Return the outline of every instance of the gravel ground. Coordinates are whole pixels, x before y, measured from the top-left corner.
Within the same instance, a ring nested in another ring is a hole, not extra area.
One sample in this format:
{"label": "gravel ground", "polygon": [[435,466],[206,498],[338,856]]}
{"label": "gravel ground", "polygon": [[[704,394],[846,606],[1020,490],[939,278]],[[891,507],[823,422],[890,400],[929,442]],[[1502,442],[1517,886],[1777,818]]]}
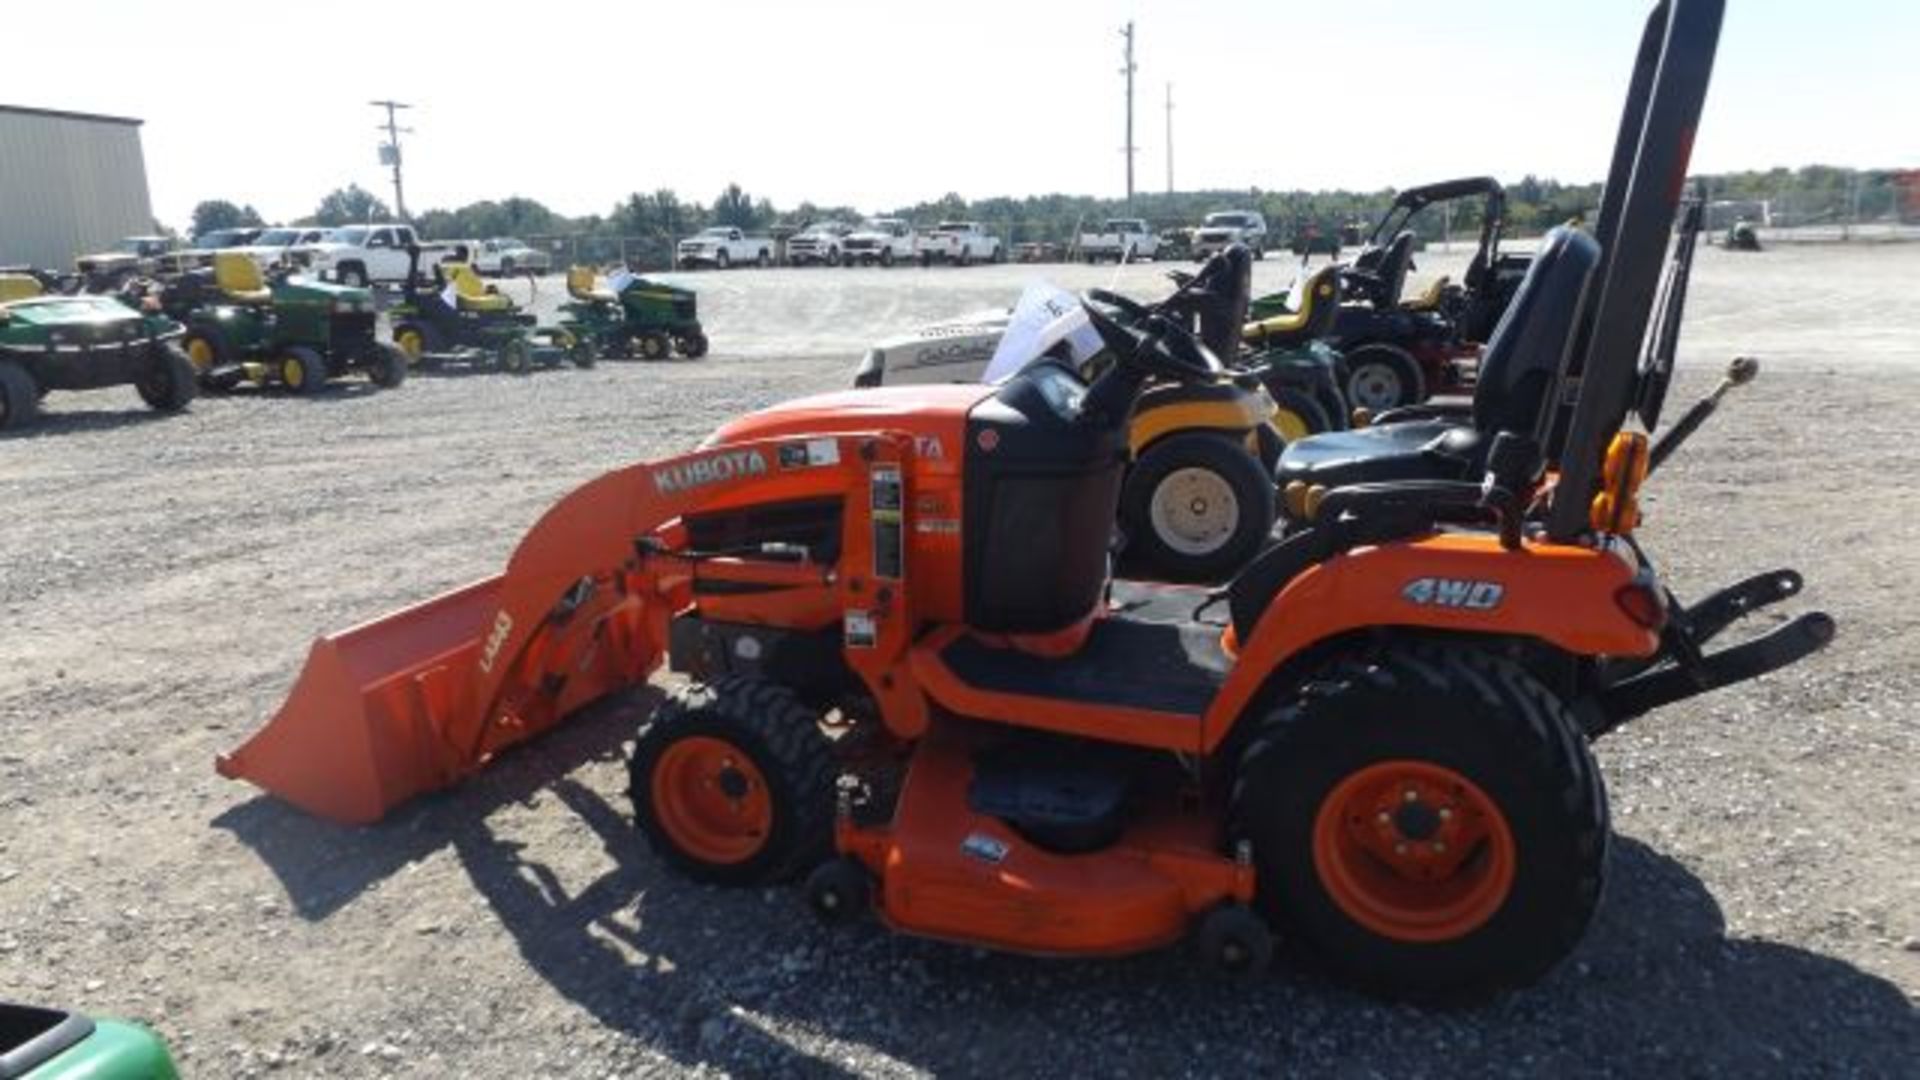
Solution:
{"label": "gravel ground", "polygon": [[[574,485],[616,465],[686,447],[726,416],[798,393],[843,385],[865,343],[923,320],[1010,300],[1031,268],[749,271],[694,276],[716,350],[708,360],[511,376],[425,376],[390,394],[345,387],[317,399],[244,392],[154,420],[127,389],[55,396],[38,431],[0,443],[0,724],[0,994],[134,1017],[158,1027],[192,1075],[602,1076],[645,1073],[1193,1075],[1262,1072],[1389,1074],[1913,1075],[1920,1047],[1920,831],[1913,826],[1917,625],[1907,564],[1920,536],[1913,401],[1920,400],[1920,245],[1701,253],[1677,402],[1691,398],[1735,351],[1755,352],[1770,365],[1656,482],[1644,536],[1684,594],[1763,569],[1797,564],[1843,634],[1825,655],[1772,677],[1665,710],[1600,744],[1619,834],[1606,902],[1577,955],[1537,988],[1477,1009],[1432,1012],[1377,1005],[1286,967],[1254,986],[1220,984],[1177,951],[1114,962],[1045,962],[814,924],[792,891],[723,891],[688,885],[651,861],[630,830],[620,753],[657,690],[608,705],[452,792],[416,801],[373,829],[334,828],[215,777],[210,763],[276,708],[316,635],[495,571],[536,513]],[[1154,268],[1046,268],[1061,284],[1161,291]],[[1292,267],[1269,259],[1259,278],[1277,285]],[[550,277],[534,302],[551,306],[562,288]],[[1461,258],[1429,255],[1424,274]]]}

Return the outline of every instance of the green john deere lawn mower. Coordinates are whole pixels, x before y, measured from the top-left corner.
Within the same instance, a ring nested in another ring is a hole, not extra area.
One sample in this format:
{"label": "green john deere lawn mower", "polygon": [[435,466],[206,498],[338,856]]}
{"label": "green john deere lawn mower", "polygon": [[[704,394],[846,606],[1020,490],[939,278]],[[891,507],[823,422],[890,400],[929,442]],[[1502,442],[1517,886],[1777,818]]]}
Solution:
{"label": "green john deere lawn mower", "polygon": [[588,342],[564,327],[538,327],[536,318],[485,282],[462,257],[434,265],[430,286],[419,272],[420,249],[410,247],[410,269],[403,288],[403,301],[388,311],[394,343],[412,365],[431,370],[454,364],[525,374],[536,365],[555,367],[569,361],[581,368],[593,366],[597,355]]}
{"label": "green john deere lawn mower", "polygon": [[248,381],[258,385],[278,384],[298,394],[316,393],[331,380],[352,371],[362,373],[378,388],[398,387],[407,376],[408,360],[396,346],[378,340],[375,329],[376,311],[371,291],[278,272],[264,276],[250,257],[239,252],[218,252],[211,270],[193,271],[171,282],[161,294],[162,307],[188,327],[181,343],[204,389],[225,391]]}
{"label": "green john deere lawn mower", "polygon": [[90,1018],[74,1012],[0,1002],[0,1078],[24,1080],[177,1080],[178,1072],[163,1042],[146,1028],[120,1021]]}
{"label": "green john deere lawn mower", "polygon": [[572,302],[562,305],[561,327],[589,344],[598,357],[636,357],[649,360],[666,359],[672,352],[692,360],[706,355],[709,344],[697,316],[694,291],[621,272],[613,275],[604,288],[599,286],[591,267],[575,266],[568,270],[567,287]]}
{"label": "green john deere lawn mower", "polygon": [[183,329],[157,308],[137,310],[112,297],[87,295],[45,295],[43,283],[30,274],[0,274],[0,431],[28,426],[39,413],[41,399],[51,390],[87,390],[131,383],[148,406],[163,413],[182,410],[197,393],[192,365],[178,343]]}

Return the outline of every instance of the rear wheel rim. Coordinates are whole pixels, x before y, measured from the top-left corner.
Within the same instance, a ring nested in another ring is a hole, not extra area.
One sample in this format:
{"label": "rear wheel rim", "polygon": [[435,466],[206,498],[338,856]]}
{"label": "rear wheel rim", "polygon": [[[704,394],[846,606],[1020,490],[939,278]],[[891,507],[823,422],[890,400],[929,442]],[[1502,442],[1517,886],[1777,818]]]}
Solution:
{"label": "rear wheel rim", "polygon": [[668,839],[680,850],[707,863],[736,864],[752,858],[767,845],[773,826],[773,802],[763,774],[749,757],[728,740],[710,736],[691,736],[678,740],[664,750],[653,768],[651,797],[656,819]]}
{"label": "rear wheel rim", "polygon": [[1403,393],[1403,385],[1399,373],[1389,364],[1383,361],[1365,363],[1354,371],[1350,379],[1349,394],[1353,404],[1373,410],[1382,410],[1400,403]]}
{"label": "rear wheel rim", "polygon": [[1518,859],[1512,832],[1497,803],[1467,777],[1449,768],[1424,761],[1391,760],[1364,767],[1344,778],[1323,800],[1314,825],[1313,856],[1317,874],[1330,900],[1349,918],[1374,933],[1396,940],[1426,944],[1455,940],[1476,931],[1497,913],[1512,891]]}
{"label": "rear wheel rim", "polygon": [[1217,472],[1197,465],[1172,470],[1156,484],[1149,506],[1150,522],[1156,535],[1167,547],[1182,555],[1206,555],[1218,550],[1236,533],[1240,518],[1238,501],[1231,484]]}
{"label": "rear wheel rim", "polygon": [[418,331],[409,329],[401,332],[397,338],[397,344],[410,362],[416,360],[424,353],[424,344],[422,336]]}
{"label": "rear wheel rim", "polygon": [[199,338],[193,338],[187,342],[185,351],[197,374],[204,374],[213,366],[214,358],[214,351],[211,346],[206,340]]}

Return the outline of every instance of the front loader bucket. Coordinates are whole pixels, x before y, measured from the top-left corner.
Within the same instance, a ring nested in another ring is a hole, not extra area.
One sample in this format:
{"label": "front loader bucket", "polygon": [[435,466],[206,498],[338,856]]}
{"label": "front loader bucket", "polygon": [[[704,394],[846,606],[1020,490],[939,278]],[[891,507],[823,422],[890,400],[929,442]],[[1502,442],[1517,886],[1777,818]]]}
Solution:
{"label": "front loader bucket", "polygon": [[285,704],[266,726],[236,750],[217,759],[217,770],[224,777],[246,780],[318,816],[353,824],[372,823],[405,799],[450,783],[470,767],[464,752],[446,738],[449,718],[472,705],[464,701],[471,680],[451,675],[470,671],[497,606],[501,580],[496,576],[317,641]]}

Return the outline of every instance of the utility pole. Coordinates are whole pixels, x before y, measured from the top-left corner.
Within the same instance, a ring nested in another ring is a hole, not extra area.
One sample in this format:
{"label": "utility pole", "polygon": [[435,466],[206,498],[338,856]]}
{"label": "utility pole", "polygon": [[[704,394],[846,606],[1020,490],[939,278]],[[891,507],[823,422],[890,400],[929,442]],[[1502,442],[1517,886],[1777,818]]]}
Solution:
{"label": "utility pole", "polygon": [[1167,194],[1172,195],[1174,191],[1173,104],[1171,96],[1171,85],[1169,81],[1166,85],[1166,100],[1165,104],[1166,120],[1166,150]]}
{"label": "utility pole", "polygon": [[1135,189],[1134,176],[1134,160],[1136,149],[1134,143],[1133,128],[1134,75],[1137,69],[1134,59],[1134,24],[1130,20],[1121,33],[1125,40],[1124,58],[1125,63],[1121,71],[1125,77],[1126,91],[1126,140],[1124,150],[1126,158],[1126,195],[1129,208],[1132,203]]}
{"label": "utility pole", "polygon": [[386,123],[375,128],[387,132],[388,142],[380,147],[380,161],[391,166],[395,200],[395,211],[402,221],[410,220],[405,207],[402,182],[402,164],[399,137],[401,133],[412,133],[413,129],[397,127],[396,110],[409,109],[411,105],[390,100],[377,100],[369,103],[378,108],[385,108],[387,115]]}

